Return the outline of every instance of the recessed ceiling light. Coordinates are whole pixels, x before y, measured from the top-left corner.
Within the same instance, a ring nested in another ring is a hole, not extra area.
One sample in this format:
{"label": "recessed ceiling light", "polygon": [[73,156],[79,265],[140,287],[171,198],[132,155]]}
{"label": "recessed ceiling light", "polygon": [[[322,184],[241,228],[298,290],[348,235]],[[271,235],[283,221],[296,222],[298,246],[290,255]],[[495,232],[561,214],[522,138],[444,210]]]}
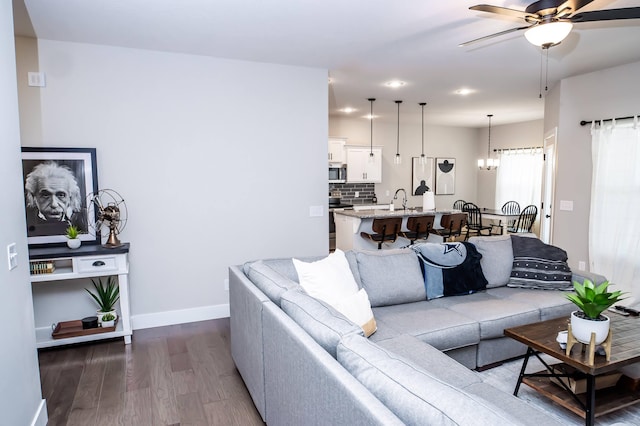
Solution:
{"label": "recessed ceiling light", "polygon": [[358,110],[357,109],[349,107],[345,107],[345,108],[338,110],[341,112],[345,112],[343,113],[349,114],[354,112]]}
{"label": "recessed ceiling light", "polygon": [[462,89],[455,90],[455,92],[454,93],[458,95],[465,96],[475,92],[474,90],[467,88],[460,88]]}
{"label": "recessed ceiling light", "polygon": [[376,115],[366,114],[368,115],[363,116],[363,118],[370,120],[375,119],[373,118],[378,118],[378,116]]}
{"label": "recessed ceiling light", "polygon": [[395,88],[401,87],[407,84],[406,83],[406,82],[398,80],[390,80],[392,81],[385,82],[384,85],[388,87]]}

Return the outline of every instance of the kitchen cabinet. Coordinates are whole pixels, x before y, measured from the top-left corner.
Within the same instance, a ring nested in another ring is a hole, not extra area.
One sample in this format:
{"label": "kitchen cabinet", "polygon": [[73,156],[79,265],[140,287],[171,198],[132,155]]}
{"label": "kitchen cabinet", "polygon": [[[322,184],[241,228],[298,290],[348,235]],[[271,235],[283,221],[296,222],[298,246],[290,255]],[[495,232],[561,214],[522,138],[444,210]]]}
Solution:
{"label": "kitchen cabinet", "polygon": [[328,158],[329,164],[340,165],[344,164],[346,160],[345,148],[346,142],[346,138],[329,138],[328,147]]}
{"label": "kitchen cabinet", "polygon": [[[347,146],[346,150],[347,156],[347,183],[382,183],[382,147],[359,147]],[[370,152],[374,153],[373,161],[370,161]]]}
{"label": "kitchen cabinet", "polygon": [[[125,345],[131,343],[132,329],[130,317],[129,286],[128,280],[129,264],[128,256],[130,244],[126,243],[116,248],[105,248],[99,245],[82,245],[79,249],[72,250],[65,247],[30,248],[30,259],[32,291],[36,340],[36,347],[41,348],[118,337],[123,337]],[[117,276],[120,298],[117,304],[118,320],[115,330],[91,334],[92,330],[62,338],[53,338],[52,332],[59,321],[74,321],[95,314],[97,307],[83,289],[89,287],[86,279]]]}

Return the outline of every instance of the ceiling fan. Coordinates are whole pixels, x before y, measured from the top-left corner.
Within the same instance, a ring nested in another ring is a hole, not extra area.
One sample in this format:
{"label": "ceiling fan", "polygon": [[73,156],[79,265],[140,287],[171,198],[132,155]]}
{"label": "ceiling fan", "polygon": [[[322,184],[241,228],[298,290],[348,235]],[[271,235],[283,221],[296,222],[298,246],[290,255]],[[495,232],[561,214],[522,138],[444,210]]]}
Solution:
{"label": "ceiling fan", "polygon": [[631,19],[640,19],[640,7],[598,10],[576,13],[594,0],[540,0],[528,5],[524,11],[497,6],[481,4],[470,7],[470,10],[492,13],[522,19],[528,25],[513,28],[465,42],[459,45],[461,47],[521,30],[526,30],[525,36],[530,43],[547,49],[552,46],[558,44],[567,37],[575,23]]}

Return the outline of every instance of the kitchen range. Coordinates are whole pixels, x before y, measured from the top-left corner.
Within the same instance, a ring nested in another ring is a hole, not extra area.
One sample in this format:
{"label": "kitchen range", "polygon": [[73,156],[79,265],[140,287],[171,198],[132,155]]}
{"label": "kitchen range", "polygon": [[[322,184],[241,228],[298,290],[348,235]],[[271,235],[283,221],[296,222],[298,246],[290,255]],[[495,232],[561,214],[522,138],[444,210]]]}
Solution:
{"label": "kitchen range", "polygon": [[343,210],[348,209],[353,209],[353,204],[342,203],[342,194],[340,190],[335,189],[330,192],[329,197],[329,216],[329,247],[330,251],[335,250],[336,239],[336,235],[334,217],[334,211],[337,209]]}

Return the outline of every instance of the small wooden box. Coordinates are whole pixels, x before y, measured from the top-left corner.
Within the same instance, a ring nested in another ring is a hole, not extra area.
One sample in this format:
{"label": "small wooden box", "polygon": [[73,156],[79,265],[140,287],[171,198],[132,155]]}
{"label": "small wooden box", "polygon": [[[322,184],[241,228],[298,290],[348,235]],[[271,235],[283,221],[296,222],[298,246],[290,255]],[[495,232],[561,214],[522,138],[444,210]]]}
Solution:
{"label": "small wooden box", "polygon": [[[578,371],[574,368],[565,364],[552,365],[552,369],[559,374],[570,374],[570,377],[562,378],[562,379],[574,394],[578,394],[585,393],[587,389],[587,384],[586,375]],[[596,375],[595,384],[596,391],[597,390],[615,386],[622,375],[620,372],[615,371],[613,372],[597,376]],[[557,378],[551,376],[551,382],[561,387],[562,387]]]}

